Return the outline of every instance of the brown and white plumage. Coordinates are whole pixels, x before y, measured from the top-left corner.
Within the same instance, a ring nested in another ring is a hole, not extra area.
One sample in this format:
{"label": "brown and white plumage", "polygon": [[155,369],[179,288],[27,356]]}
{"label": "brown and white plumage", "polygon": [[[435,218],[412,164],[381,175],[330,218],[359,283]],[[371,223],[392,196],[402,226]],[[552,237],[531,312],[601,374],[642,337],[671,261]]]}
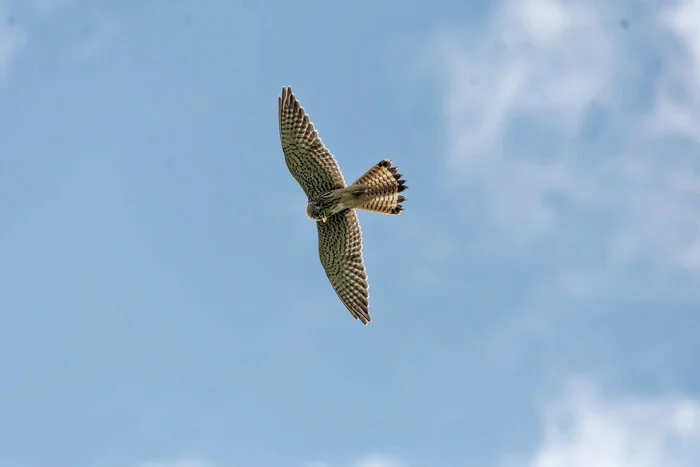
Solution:
{"label": "brown and white plumage", "polygon": [[281,142],[287,166],[292,175],[298,182],[308,197],[316,196],[331,190],[345,187],[345,182],[339,167],[329,150],[324,146],[314,126],[293,94],[291,88],[282,89],[282,96],[278,98],[279,125]]}
{"label": "brown and white plumage", "polygon": [[402,174],[399,174],[396,166],[391,166],[391,160],[386,159],[379,162],[355,182],[354,181],[353,185],[365,186],[365,194],[367,201],[358,206],[358,208],[388,214],[400,214],[403,209],[402,203],[406,198],[398,193],[406,189],[405,182],[402,178]]}
{"label": "brown and white plumage", "polygon": [[319,255],[323,267],[331,284],[342,302],[353,316],[365,324],[370,321],[368,297],[369,296],[367,278],[362,256],[362,236],[356,213],[353,209],[348,209],[340,213],[332,216],[325,222],[317,222]]}
{"label": "brown and white plumage", "polygon": [[406,200],[400,193],[408,187],[389,159],[381,160],[350,186],[346,185],[339,167],[331,153],[323,144],[308,116],[289,88],[283,88],[278,101],[278,112],[281,143],[288,169],[301,186],[308,198],[307,216],[317,222],[319,256],[327,276],[337,295],[352,315],[366,324],[371,321],[368,299],[368,284],[362,254],[362,235],[355,208],[390,214],[400,214],[404,208],[401,203]]}

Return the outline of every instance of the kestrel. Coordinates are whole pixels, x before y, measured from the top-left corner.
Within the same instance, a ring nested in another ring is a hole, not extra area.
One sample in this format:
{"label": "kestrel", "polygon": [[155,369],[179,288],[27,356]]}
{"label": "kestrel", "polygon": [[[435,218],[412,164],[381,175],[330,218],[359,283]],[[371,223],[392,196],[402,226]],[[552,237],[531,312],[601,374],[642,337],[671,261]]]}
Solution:
{"label": "kestrel", "polygon": [[330,151],[325,147],[308,116],[292,92],[291,87],[283,88],[278,101],[278,112],[281,143],[287,167],[304,191],[308,199],[306,210],[307,217],[316,222],[318,233],[318,245],[320,261],[333,288],[352,316],[366,324],[370,321],[367,278],[362,256],[362,235],[355,208],[395,215],[401,214],[405,197],[399,194],[407,188],[404,180],[390,160],[386,159],[379,162],[353,183],[347,187],[337,163]]}

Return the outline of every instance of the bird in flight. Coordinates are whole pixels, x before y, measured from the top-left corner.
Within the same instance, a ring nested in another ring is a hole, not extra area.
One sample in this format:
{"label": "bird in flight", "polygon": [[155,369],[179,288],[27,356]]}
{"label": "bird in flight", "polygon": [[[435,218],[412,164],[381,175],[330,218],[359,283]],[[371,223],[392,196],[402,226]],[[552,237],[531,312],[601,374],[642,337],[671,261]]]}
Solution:
{"label": "bird in flight", "polygon": [[351,185],[347,186],[337,163],[330,151],[325,147],[308,116],[292,92],[291,87],[283,88],[278,101],[278,112],[281,143],[287,167],[302,188],[308,199],[306,210],[307,217],[316,222],[318,233],[318,248],[321,263],[332,286],[340,299],[354,318],[366,325],[371,319],[369,312],[368,285],[362,254],[362,235],[355,208],[393,215],[401,214],[405,197],[399,194],[408,188],[390,159],[386,159],[377,163]]}

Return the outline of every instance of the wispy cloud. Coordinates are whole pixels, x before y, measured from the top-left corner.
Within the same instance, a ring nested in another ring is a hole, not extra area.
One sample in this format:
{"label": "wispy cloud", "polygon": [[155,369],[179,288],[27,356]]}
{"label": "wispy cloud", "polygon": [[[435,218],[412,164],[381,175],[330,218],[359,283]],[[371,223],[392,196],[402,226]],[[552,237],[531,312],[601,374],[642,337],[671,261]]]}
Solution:
{"label": "wispy cloud", "polygon": [[645,398],[624,396],[612,397],[606,396],[590,382],[583,380],[574,380],[569,385],[563,395],[544,410],[542,421],[542,438],[534,453],[519,459],[511,459],[502,464],[507,467],[687,467],[700,465],[700,401],[685,397]]}
{"label": "wispy cloud", "polygon": [[12,62],[20,52],[25,44],[25,34],[23,29],[16,24],[9,8],[7,1],[0,0],[0,81],[5,78],[10,68]]}
{"label": "wispy cloud", "polygon": [[447,164],[459,189],[476,190],[483,200],[483,212],[502,233],[496,240],[521,248],[546,239],[549,247],[570,251],[573,243],[578,250],[595,249],[603,259],[594,265],[596,275],[642,263],[650,265],[660,274],[700,270],[700,177],[696,169],[700,161],[700,36],[695,27],[700,19],[700,6],[692,1],[645,5],[647,12],[626,18],[623,2],[570,2],[562,0],[504,0],[485,29],[469,33],[450,31],[442,33],[435,44],[444,72],[444,114],[449,140]]}
{"label": "wispy cloud", "polygon": [[648,128],[656,133],[676,134],[688,137],[700,143],[700,128],[697,123],[700,119],[700,32],[697,27],[697,22],[700,18],[700,3],[693,0],[681,0],[675,7],[666,9],[660,18],[660,25],[674,35],[682,52],[674,57],[668,57],[672,60],[671,71],[667,73],[659,91],[660,95],[655,113]]}
{"label": "wispy cloud", "polygon": [[307,467],[408,467],[408,464],[405,463],[398,458],[393,456],[382,455],[378,455],[369,455],[356,460],[348,464],[339,465],[322,462],[315,462],[308,465]]}

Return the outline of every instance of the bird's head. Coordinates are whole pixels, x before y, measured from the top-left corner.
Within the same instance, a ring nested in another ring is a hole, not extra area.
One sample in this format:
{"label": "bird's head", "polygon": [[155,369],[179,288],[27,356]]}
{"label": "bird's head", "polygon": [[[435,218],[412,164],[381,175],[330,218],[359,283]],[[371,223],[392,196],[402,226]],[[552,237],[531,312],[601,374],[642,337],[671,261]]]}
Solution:
{"label": "bird's head", "polygon": [[315,221],[319,221],[326,222],[327,220],[327,209],[323,208],[312,201],[307,204],[306,210],[306,214],[308,218]]}

